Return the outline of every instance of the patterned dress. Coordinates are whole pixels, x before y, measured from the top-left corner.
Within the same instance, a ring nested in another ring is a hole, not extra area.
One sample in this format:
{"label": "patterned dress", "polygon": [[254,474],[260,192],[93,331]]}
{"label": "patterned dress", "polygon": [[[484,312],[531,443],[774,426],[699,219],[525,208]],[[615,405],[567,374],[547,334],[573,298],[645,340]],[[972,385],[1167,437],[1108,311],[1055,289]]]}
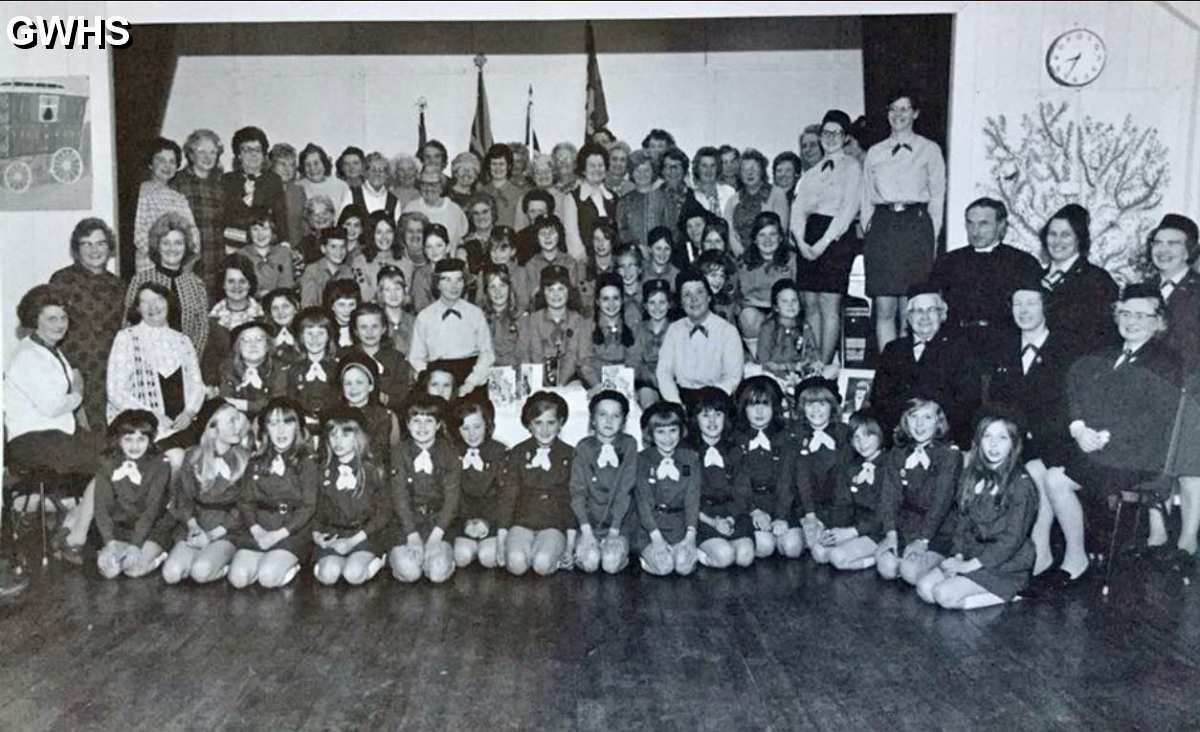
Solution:
{"label": "patterned dress", "polygon": [[77,263],[54,273],[49,280],[51,284],[61,287],[66,295],[70,321],[70,329],[60,348],[71,363],[81,372],[84,382],[84,408],[90,427],[95,429],[105,424],[107,366],[112,343],[123,322],[125,311],[124,303],[125,285],[121,279],[109,272],[93,273]]}

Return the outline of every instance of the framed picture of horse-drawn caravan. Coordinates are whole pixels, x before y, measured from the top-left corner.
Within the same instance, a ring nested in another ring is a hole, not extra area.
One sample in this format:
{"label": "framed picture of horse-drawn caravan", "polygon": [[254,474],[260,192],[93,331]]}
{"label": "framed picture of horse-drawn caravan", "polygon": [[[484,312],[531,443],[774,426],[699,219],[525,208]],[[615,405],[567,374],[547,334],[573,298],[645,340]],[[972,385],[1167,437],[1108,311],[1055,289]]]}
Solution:
{"label": "framed picture of horse-drawn caravan", "polygon": [[61,210],[90,209],[92,194],[91,127],[89,107],[89,76],[39,77],[0,78],[0,211]]}

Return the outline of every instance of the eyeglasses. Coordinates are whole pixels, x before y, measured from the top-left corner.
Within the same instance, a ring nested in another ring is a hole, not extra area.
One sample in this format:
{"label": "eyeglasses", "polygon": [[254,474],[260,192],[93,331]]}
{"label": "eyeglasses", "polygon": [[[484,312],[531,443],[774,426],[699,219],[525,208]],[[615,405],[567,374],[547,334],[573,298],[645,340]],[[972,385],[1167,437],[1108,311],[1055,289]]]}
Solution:
{"label": "eyeglasses", "polygon": [[1159,317],[1159,313],[1147,313],[1122,309],[1117,309],[1116,313],[1117,319],[1129,320],[1133,320],[1137,322],[1144,322],[1155,319]]}
{"label": "eyeglasses", "polygon": [[845,133],[841,131],[822,131],[819,135],[823,138],[837,138],[842,136]]}
{"label": "eyeglasses", "polygon": [[908,311],[910,315],[923,316],[927,316],[940,314],[943,308],[934,306],[936,307],[918,308],[913,308]]}

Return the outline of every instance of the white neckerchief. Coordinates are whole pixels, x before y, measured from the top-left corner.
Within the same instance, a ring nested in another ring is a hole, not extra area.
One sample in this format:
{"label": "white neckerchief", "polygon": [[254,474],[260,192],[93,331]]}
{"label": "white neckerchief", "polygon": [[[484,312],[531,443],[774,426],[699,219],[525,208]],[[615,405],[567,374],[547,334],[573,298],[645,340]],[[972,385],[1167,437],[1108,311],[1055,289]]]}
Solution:
{"label": "white neckerchief", "polygon": [[240,384],[239,389],[249,386],[259,389],[263,389],[263,382],[256,366],[247,366]]}
{"label": "white neckerchief", "polygon": [[141,485],[142,480],[142,476],[135,461],[130,460],[126,460],[117,468],[113,472],[111,476],[111,481],[115,483],[122,479],[127,478],[135,485]]}
{"label": "white neckerchief", "polygon": [[758,449],[762,449],[769,452],[771,451],[771,444],[769,439],[763,430],[759,430],[757,436],[751,440],[748,446],[748,450],[751,451]]}
{"label": "white neckerchief", "polygon": [[672,457],[663,457],[656,470],[656,479],[663,480],[669,479],[677,481],[681,478],[680,473]]}
{"label": "white neckerchief", "polygon": [[905,469],[915,469],[918,465],[927,470],[930,468],[930,459],[926,452],[926,446],[922,445],[918,445],[914,447],[913,451],[908,457],[905,462]]}
{"label": "white neckerchief", "polygon": [[277,454],[273,459],[270,466],[269,471],[271,473],[282,477],[285,473],[286,469],[285,461],[282,455]]}
{"label": "white neckerchief", "polygon": [[619,458],[612,443],[602,444],[597,462],[598,468],[603,468],[607,465],[615,468],[619,466]]}
{"label": "white neckerchief", "polygon": [[722,455],[717,447],[709,445],[705,453],[703,464],[704,467],[708,467],[712,466],[724,468],[725,466]]}
{"label": "white neckerchief", "polygon": [[483,473],[484,467],[479,447],[468,447],[462,458],[462,470],[472,469]]}
{"label": "white neckerchief", "polygon": [[431,476],[433,472],[433,465],[431,455],[428,448],[423,448],[413,462],[413,467],[414,473],[424,473]]}
{"label": "white neckerchief", "polygon": [[548,472],[551,468],[549,456],[550,454],[550,446],[539,446],[526,466],[527,469],[538,468]]}
{"label": "white neckerchief", "polygon": [[340,491],[350,491],[356,489],[358,485],[357,475],[352,467],[346,464],[339,464],[338,469],[339,474],[336,483],[336,488]]}
{"label": "white neckerchief", "polygon": [[610,201],[614,199],[613,195],[602,183],[594,186],[586,181],[581,181],[579,188],[579,199],[581,203],[586,200],[591,200],[596,209],[602,217],[606,216],[605,201]]}

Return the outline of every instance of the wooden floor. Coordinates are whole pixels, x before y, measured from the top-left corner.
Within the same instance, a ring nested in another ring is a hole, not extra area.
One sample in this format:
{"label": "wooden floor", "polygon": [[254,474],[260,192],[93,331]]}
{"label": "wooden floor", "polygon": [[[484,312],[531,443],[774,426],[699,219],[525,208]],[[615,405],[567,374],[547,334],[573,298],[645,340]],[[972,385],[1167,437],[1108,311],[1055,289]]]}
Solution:
{"label": "wooden floor", "polygon": [[307,574],[283,591],[233,590],[225,585],[168,587],[156,579],[102,581],[91,564],[82,570],[60,564],[34,571],[26,593],[0,603],[0,730],[268,730],[417,729],[622,730],[626,729],[803,730],[1003,729],[1174,730],[1200,727],[1200,581],[1185,587],[1177,577],[1129,571],[1108,601],[1094,588],[1052,602],[1027,600],[1011,607],[959,613],[927,608],[905,587],[881,583],[872,573],[840,574],[804,561],[769,560],[749,569],[663,580],[632,572],[618,577],[557,576],[516,578],[475,568],[460,572],[445,586],[402,586],[384,574],[364,588],[318,588]]}

